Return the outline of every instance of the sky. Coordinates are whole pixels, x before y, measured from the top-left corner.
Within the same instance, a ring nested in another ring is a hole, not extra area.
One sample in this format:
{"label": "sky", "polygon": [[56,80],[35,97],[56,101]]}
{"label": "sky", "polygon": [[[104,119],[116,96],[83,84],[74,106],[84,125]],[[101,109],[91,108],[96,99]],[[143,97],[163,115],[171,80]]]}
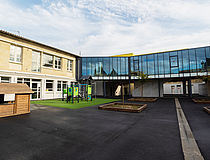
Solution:
{"label": "sky", "polygon": [[140,54],[197,47],[210,45],[210,0],[151,0],[0,0],[0,29],[5,30],[42,43],[76,54],[84,56],[106,56],[129,53]]}

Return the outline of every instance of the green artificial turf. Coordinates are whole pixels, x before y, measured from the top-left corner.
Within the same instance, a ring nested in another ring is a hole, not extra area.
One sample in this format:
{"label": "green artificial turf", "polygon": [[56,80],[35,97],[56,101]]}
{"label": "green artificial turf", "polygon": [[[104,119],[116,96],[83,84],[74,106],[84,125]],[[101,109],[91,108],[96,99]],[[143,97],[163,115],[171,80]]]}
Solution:
{"label": "green artificial turf", "polygon": [[37,104],[50,106],[63,108],[76,109],[82,108],[85,107],[93,106],[106,103],[117,101],[119,101],[119,99],[110,99],[96,98],[98,99],[94,99],[91,101],[80,101],[79,103],[75,100],[74,104],[70,103],[66,103],[66,101],[63,101],[59,99],[58,101],[58,99],[50,100],[45,100],[31,101],[31,104]]}

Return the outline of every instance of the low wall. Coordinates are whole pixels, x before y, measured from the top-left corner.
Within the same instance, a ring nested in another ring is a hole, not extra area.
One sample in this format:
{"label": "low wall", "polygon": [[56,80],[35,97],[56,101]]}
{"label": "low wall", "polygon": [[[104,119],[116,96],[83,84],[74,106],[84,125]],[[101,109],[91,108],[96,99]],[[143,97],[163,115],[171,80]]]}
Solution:
{"label": "low wall", "polygon": [[[142,85],[142,82],[140,81],[135,81],[134,84],[134,89],[132,93],[132,96],[135,97],[159,97],[159,89],[158,80],[146,80]],[[160,97],[163,97],[163,83],[164,82],[160,81]],[[141,86],[143,85],[143,87]],[[143,93],[143,95],[141,94]],[[142,91],[143,89],[143,92]]]}

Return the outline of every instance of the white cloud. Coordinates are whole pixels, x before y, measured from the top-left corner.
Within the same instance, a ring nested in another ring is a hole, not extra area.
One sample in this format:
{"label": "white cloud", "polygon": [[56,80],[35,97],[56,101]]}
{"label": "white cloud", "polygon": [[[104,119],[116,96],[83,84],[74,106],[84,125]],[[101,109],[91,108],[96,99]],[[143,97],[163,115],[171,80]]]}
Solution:
{"label": "white cloud", "polygon": [[19,30],[23,36],[72,52],[77,53],[81,51],[84,56],[93,56],[111,55],[121,53],[133,52],[138,54],[143,53],[160,51],[205,45],[209,45],[210,41],[210,31],[209,27],[210,23],[210,1],[205,1],[201,2],[197,0],[162,0],[158,1],[154,0],[100,0],[53,0],[55,1],[43,0],[42,4],[38,5],[34,5],[29,8],[20,8],[16,5],[5,0],[0,0],[0,25],[4,29],[11,31]]}

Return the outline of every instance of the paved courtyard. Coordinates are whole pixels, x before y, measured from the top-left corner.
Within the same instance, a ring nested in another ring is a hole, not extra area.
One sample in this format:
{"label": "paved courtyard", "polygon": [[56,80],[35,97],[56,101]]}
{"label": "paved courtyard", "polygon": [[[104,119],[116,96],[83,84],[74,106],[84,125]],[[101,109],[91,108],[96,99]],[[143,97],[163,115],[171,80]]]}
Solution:
{"label": "paved courtyard", "polygon": [[[77,110],[49,107],[32,106],[31,114],[13,117],[3,118],[0,119],[0,160],[63,160],[61,159],[70,160],[141,160],[180,160],[184,159],[181,143],[174,99],[170,98],[167,99],[160,99],[154,103],[148,103],[148,108],[140,113],[129,113],[98,110],[97,106],[78,109]],[[206,160],[210,158],[210,116],[202,111],[202,107],[207,105],[194,104],[188,99],[179,99],[199,147],[202,154]]]}

